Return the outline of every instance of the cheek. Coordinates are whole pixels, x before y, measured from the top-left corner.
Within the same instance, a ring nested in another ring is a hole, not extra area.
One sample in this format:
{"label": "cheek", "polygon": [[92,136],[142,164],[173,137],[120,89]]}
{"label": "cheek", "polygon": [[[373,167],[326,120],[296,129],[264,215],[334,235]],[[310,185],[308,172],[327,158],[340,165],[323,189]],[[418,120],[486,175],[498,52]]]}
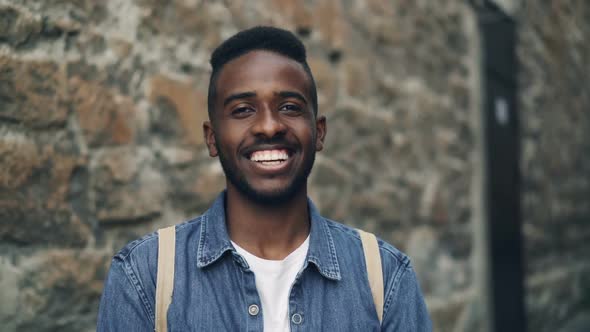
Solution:
{"label": "cheek", "polygon": [[315,124],[312,118],[307,117],[303,116],[296,118],[288,118],[284,120],[286,125],[290,128],[290,130],[302,139],[306,137],[313,137],[315,129],[314,126]]}
{"label": "cheek", "polygon": [[219,132],[221,133],[216,139],[218,143],[218,147],[226,152],[231,152],[236,149],[237,149],[240,143],[243,136],[243,131],[238,128],[222,127]]}
{"label": "cheek", "polygon": [[302,144],[306,144],[308,145],[312,144],[314,140],[315,132],[314,128],[308,123],[307,122],[303,124],[299,124],[294,130],[297,134],[302,143]]}

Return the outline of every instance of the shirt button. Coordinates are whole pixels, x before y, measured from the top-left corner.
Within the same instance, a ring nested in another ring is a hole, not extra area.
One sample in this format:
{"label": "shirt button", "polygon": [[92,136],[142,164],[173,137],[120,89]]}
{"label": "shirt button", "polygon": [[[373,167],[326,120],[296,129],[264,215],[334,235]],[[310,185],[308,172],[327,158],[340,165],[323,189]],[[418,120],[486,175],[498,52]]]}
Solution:
{"label": "shirt button", "polygon": [[297,313],[296,313],[292,315],[291,320],[293,323],[298,325],[301,324],[303,319],[301,315]]}
{"label": "shirt button", "polygon": [[255,316],[259,313],[259,309],[258,305],[254,304],[253,304],[248,307],[248,312],[251,316]]}

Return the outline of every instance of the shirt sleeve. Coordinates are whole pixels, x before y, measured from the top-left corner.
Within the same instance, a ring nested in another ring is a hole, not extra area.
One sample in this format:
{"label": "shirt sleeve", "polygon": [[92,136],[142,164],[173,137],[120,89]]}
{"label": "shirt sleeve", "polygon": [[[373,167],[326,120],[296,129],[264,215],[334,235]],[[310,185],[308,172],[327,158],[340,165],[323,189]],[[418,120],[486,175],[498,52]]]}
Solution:
{"label": "shirt sleeve", "polygon": [[400,273],[399,283],[391,289],[385,300],[384,309],[384,315],[382,323],[382,331],[427,332],[432,331],[432,324],[419,285],[418,281],[412,267],[408,264]]}
{"label": "shirt sleeve", "polygon": [[101,332],[106,331],[154,331],[153,315],[146,301],[145,295],[132,269],[128,267],[124,261],[115,257],[112,261],[108,276],[105,282],[98,313],[97,331]]}

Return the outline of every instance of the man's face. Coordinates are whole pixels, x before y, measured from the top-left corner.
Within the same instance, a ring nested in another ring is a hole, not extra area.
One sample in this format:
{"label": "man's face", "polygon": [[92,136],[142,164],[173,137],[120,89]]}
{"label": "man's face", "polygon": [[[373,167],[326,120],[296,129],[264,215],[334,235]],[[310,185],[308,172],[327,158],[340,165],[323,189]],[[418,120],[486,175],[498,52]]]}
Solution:
{"label": "man's face", "polygon": [[260,203],[269,204],[286,201],[304,188],[315,158],[315,152],[322,149],[325,132],[325,117],[315,117],[310,98],[310,79],[301,65],[295,61],[281,55],[266,51],[252,51],[225,64],[218,76],[213,125],[207,121],[204,125],[205,136],[211,157],[218,155],[228,181],[228,187],[232,186],[246,196]]}

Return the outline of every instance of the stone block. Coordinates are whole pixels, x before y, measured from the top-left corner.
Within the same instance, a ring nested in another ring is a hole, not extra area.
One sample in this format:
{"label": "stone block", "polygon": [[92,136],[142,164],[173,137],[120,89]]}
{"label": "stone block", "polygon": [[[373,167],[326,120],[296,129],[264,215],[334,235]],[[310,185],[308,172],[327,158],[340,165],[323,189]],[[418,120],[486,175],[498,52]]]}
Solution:
{"label": "stone block", "polygon": [[220,164],[217,160],[216,160],[201,167],[195,182],[194,181],[190,188],[205,205],[213,201],[213,199],[226,187],[226,179]]}
{"label": "stone block", "polygon": [[107,223],[136,222],[159,215],[162,209],[167,191],[167,185],[161,174],[154,167],[154,159],[152,154],[148,149],[125,146],[104,149],[95,154],[91,163],[90,172],[91,208],[100,222]]}
{"label": "stone block", "polygon": [[20,197],[15,200],[0,200],[0,218],[4,221],[0,227],[0,240],[6,243],[11,243],[20,245],[37,246],[58,245],[68,247],[82,247],[86,245],[93,236],[92,229],[75,214],[70,210],[63,208],[53,209],[49,209],[38,202],[30,202]]}
{"label": "stone block", "polygon": [[165,147],[157,151],[158,155],[169,165],[176,167],[188,167],[196,162],[197,155],[193,149],[174,146],[169,147]]}
{"label": "stone block", "polygon": [[348,26],[345,19],[341,1],[339,0],[327,0],[325,1],[318,1],[312,11],[314,27],[317,27],[323,40],[325,40],[330,52],[341,53],[346,43],[348,32]]}
{"label": "stone block", "polygon": [[70,209],[70,180],[75,169],[84,167],[85,159],[72,152],[62,151],[55,148],[61,143],[47,139],[45,142],[39,142],[21,133],[17,133],[2,129],[0,133],[0,218],[2,222],[0,226],[0,239],[27,245],[36,245],[59,244],[67,246],[83,246],[93,236],[89,225]]}
{"label": "stone block", "polygon": [[312,177],[314,185],[321,186],[335,185],[349,183],[353,180],[353,174],[348,168],[337,161],[323,155],[316,155],[316,159],[313,170]]}
{"label": "stone block", "polygon": [[17,188],[24,184],[31,176],[33,171],[41,165],[42,160],[40,154],[40,149],[32,139],[21,133],[12,132],[3,128],[0,131],[0,163],[1,167],[0,176],[0,186],[6,190],[12,190]]}
{"label": "stone block", "polygon": [[22,272],[13,265],[7,257],[0,256],[0,292],[2,295],[2,301],[0,301],[0,325],[2,325],[4,330],[11,331],[16,329],[16,324],[15,320],[17,319],[19,311],[19,294],[20,296],[19,282],[22,277]]}
{"label": "stone block", "polygon": [[553,260],[546,259],[546,266],[551,266],[538,273],[529,273],[525,278],[526,300],[526,309],[529,329],[536,331],[561,331],[576,314],[582,311],[590,311],[588,303],[588,295],[590,291],[590,266],[584,261],[565,263],[560,257]]}
{"label": "stone block", "polygon": [[60,64],[48,61],[33,61],[21,60],[7,56],[0,56],[0,120],[21,123],[34,127],[63,126],[68,116],[68,109],[65,102],[66,92],[65,72]]}
{"label": "stone block", "polygon": [[201,213],[205,211],[213,200],[225,187],[225,177],[222,169],[217,159],[213,159],[207,157],[208,161],[202,160],[193,162],[189,165],[170,165],[172,168],[166,171],[170,187],[175,189],[170,191],[170,201],[173,206],[188,215],[193,214]]}
{"label": "stone block", "polygon": [[333,101],[336,95],[337,83],[336,69],[331,66],[327,61],[319,57],[313,56],[308,57],[308,63],[313,74],[317,89],[318,95],[318,100],[319,114],[325,114],[330,113],[334,110]]}
{"label": "stone block", "polygon": [[114,38],[109,39],[108,43],[110,47],[119,58],[124,58],[128,57],[131,53],[133,49],[133,44],[126,40],[119,38],[114,37]]}
{"label": "stone block", "polygon": [[345,59],[342,63],[344,75],[343,81],[344,89],[347,95],[357,98],[365,98],[369,97],[373,89],[373,82],[370,76],[369,68],[371,60],[368,58],[355,58],[357,57]]}
{"label": "stone block", "polygon": [[[33,8],[38,12],[43,13],[43,16],[51,20],[70,22],[75,25],[82,24],[89,26],[99,24],[110,15],[114,15],[109,10],[107,2],[91,0],[47,0],[43,1],[31,0],[18,0],[29,8]],[[62,22],[66,25],[65,28],[71,27],[70,23]]]}
{"label": "stone block", "polygon": [[[236,32],[231,27],[235,20],[241,20],[243,12],[238,12],[238,16],[234,17],[225,4],[217,2],[197,1],[175,1],[170,3],[154,0],[143,0],[138,2],[140,7],[141,15],[138,28],[140,39],[153,37],[155,35],[166,35],[175,37],[182,36],[190,36],[191,39],[195,38],[204,46],[208,49],[213,49],[222,41],[222,37],[229,37],[227,31]],[[229,6],[239,6],[243,3],[233,3]]]}
{"label": "stone block", "polygon": [[134,103],[130,98],[115,91],[99,83],[85,80],[75,76],[69,79],[69,84],[71,96],[71,106],[75,113],[83,135],[87,144],[91,146],[116,145],[128,144],[134,141],[136,134],[136,121],[135,123],[136,109]]}
{"label": "stone block", "polygon": [[29,257],[23,257],[19,258],[20,263],[17,267],[22,271],[22,276],[18,284],[18,301],[19,315],[16,321],[17,331],[48,331],[52,330],[69,331],[81,331],[95,329],[96,316],[104,279],[110,262],[110,253],[85,250],[72,250],[52,249],[43,252],[39,252]]}
{"label": "stone block", "polygon": [[200,145],[204,143],[202,128],[202,123],[208,119],[206,95],[195,87],[192,82],[178,80],[162,75],[158,75],[150,78],[149,98],[152,105],[156,106],[156,110],[157,114],[154,118],[154,122],[152,126],[155,130],[166,137],[176,139],[177,133],[181,133],[181,143],[191,145]]}
{"label": "stone block", "polygon": [[276,12],[282,14],[285,18],[291,22],[292,27],[297,32],[304,35],[308,34],[312,28],[313,22],[313,14],[310,8],[306,4],[305,2],[293,0],[272,0],[271,4]]}
{"label": "stone block", "polygon": [[42,29],[42,20],[40,16],[33,14],[22,7],[9,4],[0,4],[0,43],[6,43],[11,46],[16,47],[20,46],[38,35]]}

